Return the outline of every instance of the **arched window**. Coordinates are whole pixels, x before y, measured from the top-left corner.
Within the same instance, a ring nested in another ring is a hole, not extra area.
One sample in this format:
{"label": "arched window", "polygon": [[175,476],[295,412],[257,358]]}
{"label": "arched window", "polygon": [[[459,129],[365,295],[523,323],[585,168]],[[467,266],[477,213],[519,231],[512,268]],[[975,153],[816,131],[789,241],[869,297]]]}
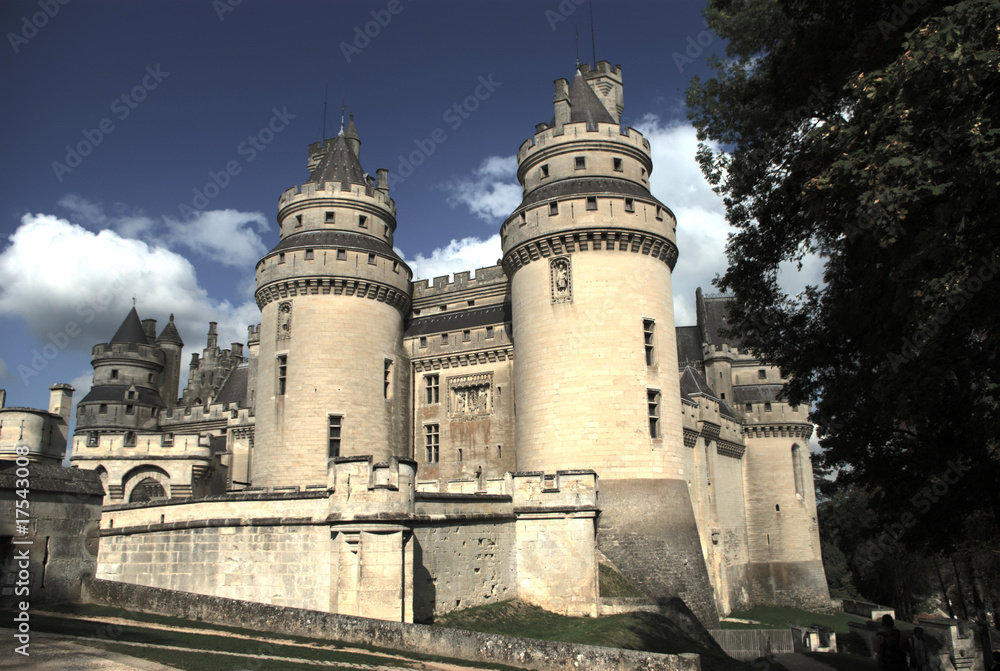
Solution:
{"label": "arched window", "polygon": [[144,502],[156,499],[162,499],[166,498],[166,493],[162,485],[156,480],[152,478],[145,478],[138,483],[133,490],[129,498],[129,503]]}
{"label": "arched window", "polygon": [[804,497],[804,483],[803,460],[800,445],[793,444],[791,451],[795,488],[796,495],[801,498]]}

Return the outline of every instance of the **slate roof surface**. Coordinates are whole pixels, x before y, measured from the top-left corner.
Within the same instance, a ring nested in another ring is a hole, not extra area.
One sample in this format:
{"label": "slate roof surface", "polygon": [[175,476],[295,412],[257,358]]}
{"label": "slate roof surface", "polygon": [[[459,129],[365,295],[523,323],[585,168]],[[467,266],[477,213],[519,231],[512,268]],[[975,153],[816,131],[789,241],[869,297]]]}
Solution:
{"label": "slate roof surface", "polygon": [[405,264],[387,243],[377,238],[367,235],[350,231],[338,230],[312,230],[297,233],[287,236],[272,249],[270,253],[302,248],[339,248],[375,252],[393,259]]}
{"label": "slate roof surface", "polygon": [[130,385],[99,385],[91,388],[87,395],[79,403],[108,402],[118,402],[123,403],[130,402],[138,405],[151,406],[162,408],[167,407],[156,390],[136,386],[137,398],[133,399],[126,399],[125,394]]}
{"label": "slate roof surface", "polygon": [[687,401],[695,402],[692,396],[698,394],[707,396],[719,403],[720,407],[720,414],[736,421],[736,415],[730,408],[711,388],[703,376],[691,366],[686,366],[681,375],[680,381],[681,397]]}
{"label": "slate roof surface", "polygon": [[109,342],[110,343],[141,344],[148,344],[148,341],[135,307],[133,307],[117,331]]}
{"label": "slate roof surface", "polygon": [[703,360],[702,349],[702,343],[700,331],[697,326],[684,326],[675,328],[676,334],[679,366],[684,366],[689,363],[699,362]]}
{"label": "slate roof surface", "polygon": [[733,389],[734,403],[740,404],[745,403],[778,402],[783,402],[780,391],[781,392],[783,385],[779,384],[763,384],[759,385],[751,385],[735,386]]}
{"label": "slate roof surface", "polygon": [[335,182],[359,185],[368,187],[364,171],[357,157],[347,144],[345,136],[338,136],[331,141],[329,148],[312,173],[306,183],[314,183]]}
{"label": "slate roof surface", "polygon": [[[570,118],[569,123],[587,122],[588,127],[596,127],[596,123],[616,123],[613,117],[605,107],[591,87],[578,71],[569,86]],[[554,117],[549,126],[555,126]]]}
{"label": "slate roof surface", "polygon": [[518,209],[549,199],[562,198],[575,195],[614,196],[631,196],[653,201],[665,209],[670,210],[654,197],[646,187],[624,179],[589,177],[573,177],[552,182],[539,187],[527,194]]}
{"label": "slate roof surface", "polygon": [[183,346],[183,342],[174,323],[174,315],[171,313],[169,323],[165,326],[156,340],[157,343],[165,342]]}
{"label": "slate roof surface", "polygon": [[[75,494],[88,494],[102,497],[105,493],[101,483],[100,477],[96,471],[88,469],[67,468],[57,465],[37,462],[33,462],[29,465],[31,490]],[[0,489],[15,489],[15,485],[17,465],[15,461],[0,461]],[[100,504],[100,499],[94,503]]]}
{"label": "slate roof surface", "polygon": [[699,309],[699,324],[703,330],[702,334],[704,341],[713,344],[726,344],[732,347],[738,347],[740,343],[738,339],[732,338],[726,338],[721,335],[720,331],[729,327],[726,317],[728,304],[731,299],[720,297],[705,297],[702,302],[704,307],[704,315]]}
{"label": "slate roof surface", "polygon": [[432,333],[447,332],[489,325],[500,324],[511,321],[511,310],[509,302],[504,304],[470,309],[452,313],[417,317],[412,320],[405,333],[405,337],[414,337]]}
{"label": "slate roof surface", "polygon": [[231,371],[226,381],[213,401],[215,403],[220,403],[225,406],[231,403],[237,403],[239,408],[246,407],[246,397],[248,381],[249,363],[242,363]]}

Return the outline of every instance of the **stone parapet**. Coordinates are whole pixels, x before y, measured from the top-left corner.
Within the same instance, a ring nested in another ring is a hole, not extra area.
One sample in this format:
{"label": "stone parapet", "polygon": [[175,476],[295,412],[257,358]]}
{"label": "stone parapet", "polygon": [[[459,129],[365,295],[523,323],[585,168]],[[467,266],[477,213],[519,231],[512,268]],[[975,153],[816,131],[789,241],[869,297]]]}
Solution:
{"label": "stone parapet", "polygon": [[414,514],[415,486],[417,466],[413,460],[390,457],[388,462],[374,463],[371,455],[333,458],[329,473],[328,487],[330,492],[329,503],[331,516],[342,519],[369,519],[388,516],[405,516]]}

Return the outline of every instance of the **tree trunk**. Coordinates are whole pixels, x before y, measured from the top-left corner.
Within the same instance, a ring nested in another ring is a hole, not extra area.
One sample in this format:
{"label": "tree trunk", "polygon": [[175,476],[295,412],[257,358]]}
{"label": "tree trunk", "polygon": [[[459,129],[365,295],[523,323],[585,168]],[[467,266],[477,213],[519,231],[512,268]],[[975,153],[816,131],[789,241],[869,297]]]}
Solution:
{"label": "tree trunk", "polygon": [[965,598],[962,586],[961,576],[953,555],[951,561],[953,567],[958,597],[963,619],[969,619],[969,615]]}
{"label": "tree trunk", "polygon": [[943,578],[938,562],[936,557],[932,559],[941,588],[945,604],[950,618],[954,619],[955,615]]}

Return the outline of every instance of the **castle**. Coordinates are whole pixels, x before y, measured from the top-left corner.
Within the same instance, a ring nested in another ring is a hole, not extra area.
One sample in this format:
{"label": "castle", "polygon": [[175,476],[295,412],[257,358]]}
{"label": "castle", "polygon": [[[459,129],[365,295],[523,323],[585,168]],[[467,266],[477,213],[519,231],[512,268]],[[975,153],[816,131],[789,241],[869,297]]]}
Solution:
{"label": "castle", "polygon": [[106,492],[98,564],[100,578],[411,623],[448,611],[517,597],[557,612],[594,615],[603,612],[598,565],[614,568],[657,604],[678,596],[706,623],[758,603],[826,609],[830,603],[821,559],[808,441],[812,430],[807,408],[791,406],[779,396],[784,378],[724,336],[727,298],[697,295],[697,325],[675,327],[671,282],[677,256],[675,215],[650,193],[651,154],[647,139],[620,124],[623,102],[621,68],[602,61],[555,82],[554,116],[521,145],[517,157],[523,201],[501,225],[502,265],[418,282],[392,247],[397,221],[387,170],[365,173],[354,118],[336,137],[308,147],[309,179],[279,196],[280,241],[255,266],[261,324],[249,327],[247,343],[220,349],[213,322],[203,354],[193,356],[187,388],[179,390],[181,338],[171,319],[160,332],[133,309],[108,343],[93,347],[94,387],[79,403],[71,464],[99,472]]}

